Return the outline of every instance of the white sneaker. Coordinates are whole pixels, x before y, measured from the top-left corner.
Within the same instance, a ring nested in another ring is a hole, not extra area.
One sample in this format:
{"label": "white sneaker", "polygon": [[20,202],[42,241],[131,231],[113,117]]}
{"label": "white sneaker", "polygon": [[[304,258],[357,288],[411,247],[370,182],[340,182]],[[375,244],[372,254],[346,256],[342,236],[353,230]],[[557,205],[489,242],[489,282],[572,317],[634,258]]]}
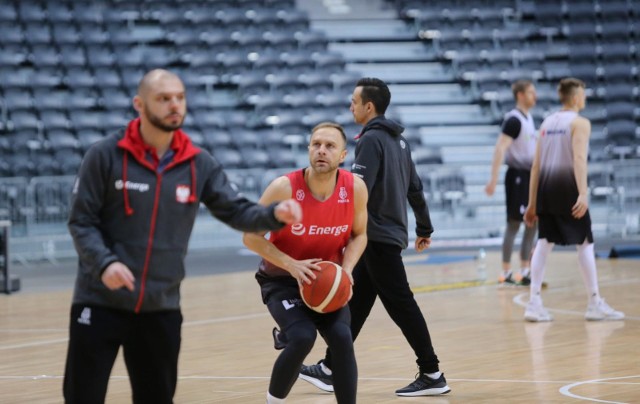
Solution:
{"label": "white sneaker", "polygon": [[535,322],[545,322],[552,321],[553,319],[552,315],[544,308],[541,302],[533,302],[531,301],[527,304],[525,312],[524,317],[526,321]]}
{"label": "white sneaker", "polygon": [[585,319],[589,321],[614,320],[620,320],[624,319],[625,315],[623,312],[617,311],[615,310],[606,303],[604,299],[600,299],[596,302],[590,302],[588,306],[587,310],[585,314]]}

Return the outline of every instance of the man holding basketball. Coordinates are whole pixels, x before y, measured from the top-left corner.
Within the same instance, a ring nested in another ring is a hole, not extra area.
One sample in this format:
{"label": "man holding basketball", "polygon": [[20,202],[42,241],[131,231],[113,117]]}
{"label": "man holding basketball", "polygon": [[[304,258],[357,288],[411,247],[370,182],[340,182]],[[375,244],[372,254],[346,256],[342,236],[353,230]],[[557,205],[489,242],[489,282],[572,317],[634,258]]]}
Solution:
{"label": "man holding basketball", "polygon": [[[364,179],[369,193],[367,235],[369,244],[353,272],[354,283],[353,296],[349,304],[352,315],[351,332],[355,341],[369,314],[378,296],[387,312],[400,329],[416,355],[420,374],[411,384],[395,391],[398,396],[421,396],[447,394],[450,390],[444,376],[439,370],[439,361],[435,353],[425,319],[410,289],[401,254],[408,244],[407,200],[416,218],[416,233],[415,250],[420,252],[429,247],[433,230],[421,183],[412,160],[409,144],[402,135],[404,128],[384,115],[391,98],[390,90],[382,80],[374,78],[363,78],[356,83],[350,108],[356,122],[364,127],[358,136],[352,173]],[[331,384],[338,383],[338,375],[332,373],[340,354],[329,346],[326,358],[315,365],[301,367],[300,377],[326,391],[332,391]]]}
{"label": "man holding basketball", "polygon": [[[351,315],[347,306],[333,312],[324,314],[315,312],[304,304],[299,289],[302,283],[311,283],[315,279],[314,270],[319,270],[318,261],[331,261],[340,264],[349,277],[367,244],[367,190],[363,181],[347,171],[338,168],[346,156],[346,137],[341,126],[327,122],[318,125],[313,129],[308,147],[310,166],[275,179],[265,190],[259,202],[265,206],[294,197],[301,205],[305,215],[302,222],[271,233],[267,240],[264,233],[245,233],[243,240],[247,247],[262,257],[256,277],[260,285],[263,301],[287,338],[287,345],[274,363],[266,403],[283,403],[296,380],[303,361],[313,347],[318,331],[335,354],[334,368],[335,376],[335,392],[338,404],[356,403],[357,370],[350,327]],[[335,229],[335,231],[317,231],[317,229]]]}
{"label": "man holding basketball", "polygon": [[140,115],[120,131],[94,144],[85,155],[72,192],[71,209],[68,226],[79,257],[78,272],[71,309],[69,338],[63,389],[65,403],[104,403],[111,371],[121,346],[130,380],[133,403],[172,403],[176,388],[181,335],[180,285],[185,275],[184,259],[193,225],[201,202],[219,220],[241,231],[275,230],[287,223],[298,223],[302,215],[299,204],[293,199],[266,208],[244,198],[232,187],[220,164],[205,151],[196,147],[181,129],[186,112],[185,88],[179,77],[169,71],[158,69],[147,73],[140,82],[132,104]]}

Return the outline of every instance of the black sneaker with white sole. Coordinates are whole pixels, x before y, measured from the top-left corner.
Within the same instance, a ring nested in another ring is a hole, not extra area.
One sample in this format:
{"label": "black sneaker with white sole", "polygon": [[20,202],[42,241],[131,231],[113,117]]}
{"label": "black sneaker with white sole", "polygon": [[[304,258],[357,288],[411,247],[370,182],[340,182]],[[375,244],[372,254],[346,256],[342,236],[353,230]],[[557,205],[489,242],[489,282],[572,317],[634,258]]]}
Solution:
{"label": "black sneaker with white sole", "polygon": [[326,392],[333,392],[334,390],[332,380],[332,375],[326,374],[322,369],[322,360],[317,363],[317,364],[308,366],[302,365],[301,369],[299,373],[299,378],[308,382],[312,384],[318,388]]}
{"label": "black sneaker with white sole", "polygon": [[419,374],[415,380],[407,386],[395,391],[396,395],[401,396],[413,397],[414,396],[432,396],[445,394],[451,391],[447,384],[444,374],[441,374],[438,379],[433,379],[424,374]]}

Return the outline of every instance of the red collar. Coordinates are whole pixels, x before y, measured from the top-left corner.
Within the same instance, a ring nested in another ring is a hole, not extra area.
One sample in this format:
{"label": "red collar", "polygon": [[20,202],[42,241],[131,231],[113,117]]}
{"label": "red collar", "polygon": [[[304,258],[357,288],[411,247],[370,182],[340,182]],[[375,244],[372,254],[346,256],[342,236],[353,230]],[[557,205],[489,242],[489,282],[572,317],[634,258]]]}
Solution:
{"label": "red collar", "polygon": [[[150,166],[145,157],[146,153],[155,149],[145,143],[140,133],[140,117],[129,122],[125,132],[125,136],[117,142],[117,146],[130,152],[138,162],[146,166]],[[200,149],[194,146],[187,134],[180,129],[174,131],[172,141],[170,147],[175,153],[173,164],[179,163],[189,159],[200,153]]]}

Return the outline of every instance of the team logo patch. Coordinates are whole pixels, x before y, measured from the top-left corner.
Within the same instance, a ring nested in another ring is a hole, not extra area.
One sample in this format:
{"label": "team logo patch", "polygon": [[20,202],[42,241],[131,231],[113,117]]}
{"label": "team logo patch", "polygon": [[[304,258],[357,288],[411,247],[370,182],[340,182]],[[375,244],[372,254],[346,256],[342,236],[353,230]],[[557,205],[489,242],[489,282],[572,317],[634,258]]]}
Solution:
{"label": "team logo patch", "polygon": [[302,223],[298,223],[291,226],[291,232],[293,235],[300,236],[306,233],[306,229]]}
{"label": "team logo patch", "polygon": [[87,307],[84,307],[80,315],[80,317],[78,317],[77,322],[80,324],[87,325],[91,325],[91,308]]}
{"label": "team logo patch", "polygon": [[298,189],[296,192],[296,198],[299,202],[300,201],[304,200],[305,196],[305,194],[303,190],[302,189]]}
{"label": "team logo patch", "polygon": [[338,203],[348,203],[349,201],[348,197],[348,193],[345,187],[340,187],[339,194],[339,198]]}
{"label": "team logo patch", "polygon": [[283,308],[284,306],[285,310],[289,310],[295,307],[299,307],[303,305],[302,299],[299,299],[296,298],[292,299],[288,299],[282,300]]}
{"label": "team logo patch", "polygon": [[187,203],[190,196],[190,190],[189,186],[185,185],[177,185],[176,190],[176,201],[180,203]]}

